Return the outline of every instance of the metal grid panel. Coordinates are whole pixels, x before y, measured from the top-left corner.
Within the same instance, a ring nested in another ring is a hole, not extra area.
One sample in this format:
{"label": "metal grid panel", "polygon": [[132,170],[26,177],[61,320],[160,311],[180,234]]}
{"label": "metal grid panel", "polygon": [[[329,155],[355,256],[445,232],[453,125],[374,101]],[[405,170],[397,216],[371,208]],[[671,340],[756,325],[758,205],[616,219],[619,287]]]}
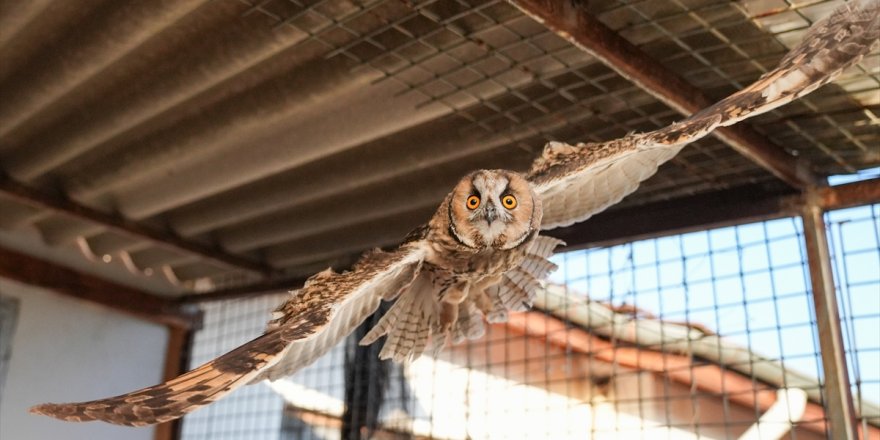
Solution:
{"label": "metal grid panel", "polygon": [[873,205],[832,212],[828,214],[829,233],[832,250],[835,255],[835,273],[845,346],[847,351],[852,391],[863,428],[869,423],[880,424],[880,412],[866,408],[858,409],[858,400],[880,400],[880,339],[877,335],[880,328],[880,260],[880,205]]}
{"label": "metal grid panel", "polygon": [[[591,58],[501,1],[430,0],[406,4],[413,10],[363,34],[343,26],[354,39],[331,49],[327,56],[345,56],[380,70],[385,78],[402,83],[409,92],[424,95],[426,103],[441,102],[463,121],[463,130],[477,128],[491,134],[510,137],[511,147],[535,151],[548,140],[599,141],[619,137],[633,130],[648,132],[681,117],[604,67],[591,64]],[[840,1],[791,5],[780,1],[721,2],[713,1],[624,1],[589,2],[588,8],[612,28],[713,97],[720,98],[744,86],[772,67],[815,20],[831,11]],[[805,155],[821,173],[850,172],[880,162],[877,150],[869,147],[880,140],[870,126],[874,118],[870,94],[880,89],[874,55],[838,80],[842,87],[827,87],[819,94],[759,119],[758,130],[794,155]],[[712,138],[690,146],[628,202],[643,203],[750,183],[772,181],[772,176]],[[818,101],[834,103],[834,116],[819,111]],[[846,93],[857,91],[855,99]]]}
{"label": "metal grid panel", "polygon": [[[605,23],[713,97],[720,98],[739,89],[773,67],[789,48],[798,42],[812,24],[842,4],[841,0],[797,2],[778,0],[752,0],[737,2],[691,1],[675,0],[667,2],[635,1],[590,2],[590,7]],[[839,78],[831,87],[756,119],[752,125],[777,144],[797,155],[803,156],[822,174],[850,173],[880,161],[877,150],[878,134],[871,127],[877,118],[880,92],[880,54],[874,53]]]}
{"label": "metal grid panel", "polygon": [[[737,438],[750,428],[794,427],[787,438],[829,438],[821,363],[800,219],[787,218],[560,254],[553,258],[560,266],[546,292],[538,297],[535,311],[512,315],[509,323],[491,325],[482,339],[450,348],[438,357],[424,357],[404,367],[376,360],[378,348],[355,345],[369,323],[315,365],[274,387],[287,403],[283,405],[264,384],[253,387],[260,396],[249,400],[241,390],[219,404],[236,410],[208,409],[186,417],[183,439],[225,434],[229,438],[255,438],[256,432],[280,438],[407,438],[457,439],[584,438]],[[880,253],[880,205],[828,213],[853,390],[862,428],[872,435],[880,434],[880,339],[875,331],[880,320],[878,264]],[[283,296],[208,305],[206,327],[196,339],[196,364],[256,334],[269,309]],[[802,414],[795,403],[783,409],[781,419],[769,421],[764,414],[782,399],[781,389],[794,401],[801,389],[808,400]],[[258,427],[252,419],[263,417]]]}
{"label": "metal grid panel", "polygon": [[[454,116],[460,118],[463,131],[477,130],[485,136],[508,138],[511,147],[536,152],[548,140],[579,141],[602,141],[625,135],[633,130],[647,131],[663,127],[680,116],[567,42],[502,1],[465,2],[457,0],[411,2],[412,10],[363,35],[349,28],[348,35],[357,35],[351,41],[329,50],[327,57],[344,56],[381,70],[383,80],[394,80],[404,85],[406,93],[418,93],[424,97],[423,105],[439,102],[447,106]],[[727,188],[742,184],[773,180],[770,175],[713,138],[693,144],[664,168],[659,177],[645,184],[636,202],[641,203],[714,189]],[[728,164],[719,177],[719,160]],[[279,22],[290,23],[277,16]]]}
{"label": "metal grid panel", "polygon": [[[735,438],[758,420],[762,409],[756,406],[746,411],[733,401],[743,393],[759,395],[773,393],[776,387],[787,387],[790,376],[799,372],[816,379],[821,369],[809,288],[800,222],[794,218],[693,233],[680,236],[643,241],[607,248],[564,254],[560,259],[563,270],[555,276],[574,292],[589,292],[590,300],[605,302],[639,316],[680,323],[699,330],[702,335],[686,341],[687,352],[701,354],[700,346],[715,332],[721,337],[716,356],[723,359],[728,350],[740,347],[754,353],[754,357],[723,362],[715,378],[721,385],[720,390],[698,389],[706,385],[694,380],[694,392],[668,396],[644,396],[640,387],[626,399],[617,399],[619,405],[659,406],[664,413],[666,426],[716,438]],[[718,360],[694,359],[693,364],[664,369],[663,387],[672,387],[676,373],[690,374],[695,380],[697,370]],[[631,434],[647,438],[658,433],[649,425],[617,424],[613,432],[632,429]],[[642,345],[643,349],[673,352],[680,350],[681,340],[660,338],[660,343]],[[759,365],[778,367],[780,383],[768,385],[757,373]],[[737,376],[748,378],[755,386],[745,391],[725,391],[726,382]],[[802,383],[797,386],[815,397],[822,392],[818,382],[811,385]],[[620,383],[628,376],[641,373],[616,371],[613,380]],[[823,422],[823,419],[805,419],[798,423]],[[722,403],[710,410],[702,407],[713,407],[713,399]],[[673,408],[683,408],[685,412],[676,414]],[[615,345],[611,351],[622,349]]]}
{"label": "metal grid panel", "polygon": [[[203,439],[235,439],[242,438],[265,439],[277,439],[281,424],[282,399],[263,385],[245,388],[200,411],[187,416],[183,425],[181,438],[190,440]],[[260,334],[264,328],[269,314],[276,304],[283,299],[283,295],[268,295],[260,298],[241,300],[234,300],[202,305],[204,320],[203,328],[194,334],[190,360],[190,370],[228,351]]]}

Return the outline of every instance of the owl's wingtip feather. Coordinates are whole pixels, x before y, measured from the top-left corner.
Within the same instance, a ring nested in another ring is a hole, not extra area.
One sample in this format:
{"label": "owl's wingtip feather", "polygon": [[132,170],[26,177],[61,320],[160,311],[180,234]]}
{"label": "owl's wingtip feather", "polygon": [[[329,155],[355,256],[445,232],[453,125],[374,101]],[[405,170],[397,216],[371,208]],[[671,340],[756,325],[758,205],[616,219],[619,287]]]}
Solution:
{"label": "owl's wingtip feather", "polygon": [[48,403],[43,404],[35,405],[28,409],[28,413],[39,415],[51,415],[51,410],[48,408],[55,404]]}
{"label": "owl's wingtip feather", "polygon": [[32,414],[48,416],[58,418],[62,418],[64,417],[60,409],[63,405],[52,403],[45,403],[41,404],[35,405],[28,409],[28,412]]}
{"label": "owl's wingtip feather", "polygon": [[28,412],[32,414],[46,416],[65,421],[76,422],[81,422],[95,420],[80,413],[76,413],[72,411],[72,406],[67,404],[45,403],[43,404],[35,405],[29,408]]}

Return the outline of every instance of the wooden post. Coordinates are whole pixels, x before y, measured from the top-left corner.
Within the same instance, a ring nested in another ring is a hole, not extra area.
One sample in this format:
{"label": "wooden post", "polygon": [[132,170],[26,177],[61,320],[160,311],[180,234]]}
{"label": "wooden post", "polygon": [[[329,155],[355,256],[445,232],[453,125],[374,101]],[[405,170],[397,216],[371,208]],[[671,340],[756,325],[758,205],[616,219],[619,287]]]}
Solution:
{"label": "wooden post", "polygon": [[830,434],[833,439],[857,439],[857,426],[850,384],[836,296],[836,292],[824,218],[824,210],[819,206],[818,193],[809,193],[802,215],[807,256],[808,261],[824,376],[824,391],[826,411],[829,416]]}
{"label": "wooden post", "polygon": [[[169,331],[163,377],[163,380],[169,380],[174,378],[188,370],[188,364],[193,332],[191,328],[169,327]],[[182,419],[177,419],[172,421],[160,424],[155,427],[154,440],[175,440],[180,438],[180,433],[182,425]]]}

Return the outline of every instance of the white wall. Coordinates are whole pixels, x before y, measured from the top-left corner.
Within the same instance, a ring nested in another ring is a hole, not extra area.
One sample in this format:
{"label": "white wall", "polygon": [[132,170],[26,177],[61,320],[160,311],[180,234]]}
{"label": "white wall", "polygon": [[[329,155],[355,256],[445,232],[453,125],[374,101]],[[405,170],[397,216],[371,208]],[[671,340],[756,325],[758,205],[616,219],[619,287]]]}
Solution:
{"label": "white wall", "polygon": [[86,440],[153,439],[153,428],[127,428],[99,422],[69,423],[27,413],[27,408],[37,403],[79,401],[112,396],[157,383],[161,380],[168,332],[163,326],[152,324],[87,303],[27,285],[0,279],[0,295],[16,297],[20,300],[18,322],[13,339],[11,361],[0,402],[0,440],[82,439]]}

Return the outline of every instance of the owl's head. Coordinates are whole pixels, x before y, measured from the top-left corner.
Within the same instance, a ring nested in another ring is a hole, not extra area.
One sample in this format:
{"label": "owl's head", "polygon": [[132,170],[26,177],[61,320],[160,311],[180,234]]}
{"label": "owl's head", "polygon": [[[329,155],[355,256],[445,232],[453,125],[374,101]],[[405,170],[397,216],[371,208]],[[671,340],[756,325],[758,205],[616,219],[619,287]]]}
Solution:
{"label": "owl's head", "polygon": [[530,184],[524,177],[517,173],[504,170],[479,170],[466,176],[456,185],[449,198],[449,211],[450,231],[460,242],[469,247],[478,248],[512,249],[529,239],[540,227],[542,212],[541,205]]}

